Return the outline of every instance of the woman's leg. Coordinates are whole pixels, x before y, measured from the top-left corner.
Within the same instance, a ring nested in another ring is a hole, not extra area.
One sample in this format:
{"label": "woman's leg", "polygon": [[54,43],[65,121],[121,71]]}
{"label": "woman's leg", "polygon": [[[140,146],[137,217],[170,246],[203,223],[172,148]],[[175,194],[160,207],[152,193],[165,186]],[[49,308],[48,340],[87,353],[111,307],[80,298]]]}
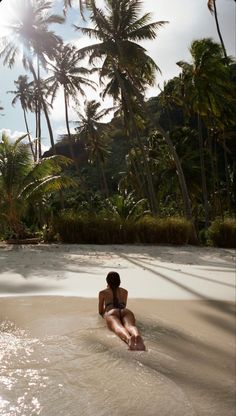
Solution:
{"label": "woman's leg", "polygon": [[130,335],[135,337],[134,345],[134,349],[139,350],[144,350],[146,349],[142,338],[138,329],[136,326],[134,314],[130,311],[126,309],[127,310],[121,311],[122,315],[122,320],[123,324],[126,329],[130,334]]}
{"label": "woman's leg", "polygon": [[120,320],[117,316],[113,315],[110,315],[106,314],[105,318],[108,328],[114,332],[116,334],[124,341],[128,344],[129,344],[130,340],[131,337],[129,332],[127,330],[122,324]]}

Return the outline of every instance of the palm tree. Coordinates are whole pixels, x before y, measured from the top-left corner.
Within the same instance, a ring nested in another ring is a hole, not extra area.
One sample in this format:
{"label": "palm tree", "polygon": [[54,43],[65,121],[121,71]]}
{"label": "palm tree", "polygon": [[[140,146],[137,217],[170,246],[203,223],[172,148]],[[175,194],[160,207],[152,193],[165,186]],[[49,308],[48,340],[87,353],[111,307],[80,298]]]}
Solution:
{"label": "palm tree", "polygon": [[107,148],[107,125],[101,122],[102,119],[114,109],[112,108],[104,109],[100,109],[101,105],[100,103],[94,100],[89,101],[85,101],[84,113],[77,111],[78,119],[76,123],[80,125],[76,129],[79,134],[80,139],[84,140],[86,144],[86,147],[89,153],[89,157],[91,161],[97,163],[98,174],[101,179],[101,188],[104,193],[108,198],[108,187],[106,175],[104,167],[106,158],[109,152]]}
{"label": "palm tree", "polygon": [[216,2],[216,0],[208,0],[208,9],[210,10],[211,14],[213,14],[215,19],[217,30],[218,35],[220,40],[221,45],[224,52],[224,55],[227,61],[227,54],[223,39],[220,29],[218,17]]}
{"label": "palm tree", "polygon": [[27,120],[27,116],[26,114],[28,110],[32,111],[32,94],[33,96],[32,81],[30,84],[28,81],[28,76],[26,75],[20,75],[17,81],[14,81],[15,86],[16,90],[12,91],[8,91],[8,93],[16,94],[12,101],[12,104],[14,107],[19,99],[23,112],[25,125],[28,136],[29,141],[32,155],[34,159],[35,162],[36,160],[36,152],[34,151],[28,124]]}
{"label": "palm tree", "polygon": [[[51,140],[53,140],[51,127],[45,102],[41,93],[40,78],[40,63],[45,69],[46,65],[46,57],[52,58],[59,43],[61,43],[61,38],[52,31],[49,30],[49,26],[56,23],[60,24],[64,22],[64,17],[49,13],[52,6],[51,0],[18,0],[14,6],[12,17],[7,25],[9,33],[1,38],[0,57],[3,58],[3,64],[8,65],[11,69],[15,64],[16,60],[20,55],[23,65],[26,70],[30,70],[33,75],[34,81],[38,84],[39,104],[37,108],[38,114],[37,119],[39,123],[40,118],[41,104],[45,115]],[[37,70],[35,70],[34,63],[35,57],[37,62]],[[40,130],[40,126],[38,126],[38,134]]]}
{"label": "palm tree", "polygon": [[0,203],[1,219],[5,221],[10,229],[11,233],[17,238],[23,237],[25,232],[24,225],[22,221],[23,216],[32,200],[37,201],[41,199],[43,194],[49,192],[54,192],[74,184],[71,179],[61,174],[62,167],[70,165],[70,160],[62,156],[55,156],[44,159],[37,164],[33,163],[32,157],[29,151],[29,146],[22,141],[27,135],[22,136],[12,143],[7,135],[3,134],[0,144]]}
{"label": "palm tree", "polygon": [[53,102],[60,87],[63,87],[64,97],[65,118],[68,136],[71,155],[76,167],[77,173],[80,172],[74,149],[74,139],[70,131],[68,110],[70,97],[75,100],[76,100],[78,94],[83,96],[85,95],[83,87],[88,86],[94,88],[95,83],[86,77],[91,73],[88,69],[79,66],[80,61],[80,57],[77,50],[74,46],[68,44],[66,45],[61,45],[58,49],[54,57],[54,63],[49,63],[50,68],[53,73],[45,82],[49,86],[48,90],[48,94],[51,95],[52,102]]}
{"label": "palm tree", "polygon": [[182,69],[181,77],[182,81],[180,95],[185,103],[185,109],[191,113],[197,115],[199,143],[199,148],[202,182],[203,198],[205,213],[205,226],[208,227],[209,221],[209,202],[206,177],[206,172],[204,156],[204,141],[202,120],[207,126],[213,120],[217,120],[221,119],[226,107],[232,103],[232,92],[234,89],[230,79],[230,74],[229,67],[225,65],[225,60],[223,51],[220,45],[207,38],[192,42],[190,50],[192,57],[192,63],[183,62],[183,61],[177,63]]}
{"label": "palm tree", "polygon": [[123,222],[131,220],[136,221],[146,214],[151,212],[147,210],[147,200],[142,198],[138,200],[135,198],[133,193],[130,193],[126,195],[116,195],[106,200],[107,204],[107,208],[114,216],[114,217],[119,219]]}
{"label": "palm tree", "polygon": [[159,68],[141,45],[135,42],[150,39],[156,38],[156,30],[163,26],[166,22],[156,22],[150,23],[151,16],[149,12],[139,18],[141,0],[105,0],[106,13],[97,7],[95,0],[90,0],[88,6],[91,12],[90,18],[95,28],[84,28],[76,26],[76,29],[89,36],[99,40],[101,42],[84,48],[80,50],[81,55],[90,55],[90,64],[99,59],[103,60],[100,75],[101,82],[104,79],[108,81],[103,95],[109,94],[117,101],[121,102],[123,113],[131,125],[129,128],[130,133],[134,135],[139,144],[144,162],[148,185],[148,193],[150,206],[153,213],[157,213],[156,199],[146,153],[142,142],[135,115],[135,109],[137,106],[137,101],[143,103],[143,98],[146,86],[154,84],[155,73]]}
{"label": "palm tree", "polygon": [[178,95],[175,94],[175,90],[179,88],[179,79],[176,77],[164,85],[164,89],[159,96],[159,99],[163,109],[167,114],[167,116],[169,127],[167,132],[162,128],[159,122],[155,124],[157,124],[157,128],[161,135],[162,135],[168,146],[171,154],[174,160],[177,174],[182,195],[184,207],[185,217],[193,223],[193,220],[191,203],[184,173],[183,171],[181,162],[175,147],[172,141],[170,132],[173,128],[171,119],[170,112],[173,106],[176,105],[176,99],[179,105]]}

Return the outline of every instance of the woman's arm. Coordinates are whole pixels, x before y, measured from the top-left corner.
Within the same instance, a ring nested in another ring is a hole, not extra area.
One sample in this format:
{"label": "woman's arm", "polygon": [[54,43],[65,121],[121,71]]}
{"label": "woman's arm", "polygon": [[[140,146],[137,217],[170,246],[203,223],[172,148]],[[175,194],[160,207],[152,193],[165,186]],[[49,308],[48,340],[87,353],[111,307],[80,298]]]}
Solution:
{"label": "woman's arm", "polygon": [[124,302],[127,307],[128,293],[128,292],[125,288],[124,301]]}
{"label": "woman's arm", "polygon": [[102,290],[100,293],[99,291],[99,297],[98,308],[98,312],[102,317],[104,313],[104,296]]}

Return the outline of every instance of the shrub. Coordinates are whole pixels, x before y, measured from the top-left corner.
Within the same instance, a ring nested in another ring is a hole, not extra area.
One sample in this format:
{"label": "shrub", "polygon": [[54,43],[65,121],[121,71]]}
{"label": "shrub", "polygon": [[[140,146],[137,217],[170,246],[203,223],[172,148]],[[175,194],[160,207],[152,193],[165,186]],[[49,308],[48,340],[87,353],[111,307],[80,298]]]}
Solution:
{"label": "shrub", "polygon": [[228,218],[224,220],[218,219],[213,222],[209,228],[208,232],[209,240],[208,239],[209,244],[217,247],[226,248],[236,248],[236,223],[235,219],[231,218]]}
{"label": "shrub", "polygon": [[149,217],[145,217],[137,222],[139,240],[141,243],[162,244],[187,244],[190,239],[192,231],[192,226],[190,222],[183,218],[177,217],[157,218]]}
{"label": "shrub", "polygon": [[57,218],[55,222],[54,227],[59,234],[62,241],[68,243],[100,244],[111,244],[122,243],[121,238],[121,225],[120,221],[112,219],[102,218],[94,216],[89,215],[86,213],[84,214],[67,211],[62,214]]}
{"label": "shrub", "polygon": [[54,226],[55,232],[58,232],[61,240],[66,243],[103,244],[130,244],[134,243],[165,244],[187,244],[191,238],[192,228],[191,223],[182,218],[171,217],[163,219],[159,219],[151,217],[145,217],[138,221],[123,221],[117,218],[106,218],[98,216],[91,216],[87,214],[80,214],[71,211],[67,211],[60,215],[56,220]]}

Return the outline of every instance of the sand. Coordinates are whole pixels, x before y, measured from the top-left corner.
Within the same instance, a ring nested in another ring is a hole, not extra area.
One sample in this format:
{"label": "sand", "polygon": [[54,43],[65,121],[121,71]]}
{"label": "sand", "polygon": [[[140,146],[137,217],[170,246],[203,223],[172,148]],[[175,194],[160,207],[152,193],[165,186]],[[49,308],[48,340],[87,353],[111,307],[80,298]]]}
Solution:
{"label": "sand", "polygon": [[[236,384],[235,367],[235,252],[231,250],[193,247],[145,246],[42,245],[34,246],[2,246],[0,248],[0,355],[2,366],[0,373],[0,416],[12,415],[75,416],[105,415],[146,416],[236,416],[235,389]],[[120,272],[123,286],[129,290],[129,307],[134,311],[147,347],[147,352],[129,352],[125,344],[107,330],[103,319],[97,315],[97,292],[103,288],[106,274],[110,269]]]}

